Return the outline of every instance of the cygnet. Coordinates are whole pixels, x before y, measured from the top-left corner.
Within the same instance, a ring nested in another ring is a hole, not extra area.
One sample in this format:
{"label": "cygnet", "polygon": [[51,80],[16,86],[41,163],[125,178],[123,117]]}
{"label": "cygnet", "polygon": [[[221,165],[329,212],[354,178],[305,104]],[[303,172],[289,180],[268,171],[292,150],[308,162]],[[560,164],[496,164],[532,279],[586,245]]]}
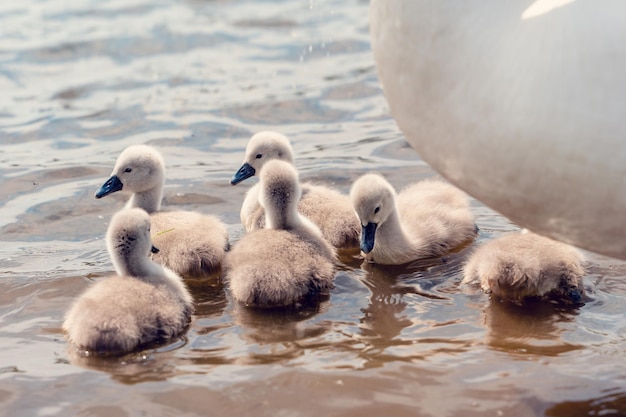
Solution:
{"label": "cygnet", "polygon": [[323,237],[318,227],[298,212],[297,207],[301,194],[297,172],[289,162],[275,160],[267,163],[260,175],[259,193],[260,203],[266,214],[266,228],[255,230],[243,236],[226,256],[225,264],[227,272],[226,276],[230,291],[234,299],[248,306],[265,308],[295,306],[313,297],[328,295],[333,286],[334,272],[335,250]]}
{"label": "cygnet", "polygon": [[131,145],[119,155],[111,176],[95,194],[95,198],[101,198],[117,191],[125,191],[132,194],[126,205],[127,208],[137,207],[146,210],[151,216],[154,241],[161,251],[152,258],[182,275],[197,275],[205,273],[212,273],[218,270],[229,246],[228,233],[225,225],[215,216],[188,211],[160,211],[165,177],[165,168],[162,156],[156,149],[147,145]]}
{"label": "cygnet", "polygon": [[192,298],[180,276],[167,268],[152,261],[149,257],[151,251],[156,252],[150,237],[150,217],[143,209],[134,208],[121,210],[113,216],[106,237],[106,244],[117,275],[104,278],[93,284],[77,299],[67,313],[63,325],[70,342],[78,348],[94,353],[123,354],[148,345],[169,340],[181,334],[188,324],[193,308]]}
{"label": "cygnet", "polygon": [[584,290],[582,278],[584,274],[584,257],[580,251],[569,245],[524,230],[522,233],[516,232],[505,234],[483,244],[471,254],[464,268],[463,284],[478,285],[485,291],[499,298],[517,303],[531,297],[544,298],[571,304],[579,304],[583,302]]}
{"label": "cygnet", "polygon": [[[298,204],[298,211],[307,217],[319,227],[324,237],[336,248],[349,248],[358,246],[360,228],[358,220],[346,195],[326,186],[303,183],[301,200]],[[243,165],[234,175],[230,183],[235,185],[244,180],[260,173],[267,162],[273,160],[282,160],[294,165],[294,157],[291,145],[287,137],[279,133],[270,131],[264,131],[256,134],[251,138],[247,146]],[[259,185],[257,184],[248,191],[241,209],[241,220],[246,230],[250,231],[265,226],[265,215],[264,210],[259,203]]]}
{"label": "cygnet", "polygon": [[467,195],[453,186],[440,180],[424,180],[407,187],[398,194],[382,175],[375,174],[362,175],[353,185],[349,195],[362,226],[360,246],[366,260],[377,264],[403,264],[419,259],[437,257],[473,239],[477,230]]}

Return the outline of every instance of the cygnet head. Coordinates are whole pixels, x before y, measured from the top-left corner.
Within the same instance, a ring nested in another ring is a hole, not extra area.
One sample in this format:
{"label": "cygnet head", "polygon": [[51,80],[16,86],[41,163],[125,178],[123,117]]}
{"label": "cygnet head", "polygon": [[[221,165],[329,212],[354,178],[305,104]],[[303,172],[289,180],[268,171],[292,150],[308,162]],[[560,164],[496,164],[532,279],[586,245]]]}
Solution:
{"label": "cygnet head", "polygon": [[159,195],[154,197],[160,203],[164,181],[164,162],[161,154],[152,147],[148,145],[132,145],[127,148],[120,154],[110,177],[101,187],[94,196],[97,198],[101,198],[107,195],[120,190],[128,191],[134,193],[144,193],[154,190],[158,190]]}
{"label": "cygnet head", "polygon": [[150,235],[150,218],[147,212],[138,208],[132,208],[130,209],[124,209],[114,214],[112,218],[106,234],[106,245],[116,271],[120,275],[141,276],[140,269],[145,263],[151,253],[158,253],[158,249],[153,246]]}
{"label": "cygnet head", "polygon": [[268,161],[275,160],[281,160],[293,164],[294,160],[293,152],[288,138],[280,133],[271,131],[263,131],[252,136],[246,148],[246,152],[243,164],[230,181],[233,186],[244,180],[257,174]]}
{"label": "cygnet head", "polygon": [[396,193],[394,189],[381,175],[375,174],[366,174],[356,180],[351,189],[350,196],[355,211],[360,220],[362,227],[360,246],[361,250],[365,253],[371,252],[374,246],[376,233],[377,228],[387,220],[391,214],[395,212],[395,197]]}
{"label": "cygnet head", "polygon": [[260,175],[260,185],[259,202],[266,212],[266,218],[267,228],[272,229],[286,229],[294,227],[298,223],[299,215],[297,211],[297,206],[302,194],[298,179],[298,174],[294,166],[290,163],[278,160],[273,160],[267,162]]}

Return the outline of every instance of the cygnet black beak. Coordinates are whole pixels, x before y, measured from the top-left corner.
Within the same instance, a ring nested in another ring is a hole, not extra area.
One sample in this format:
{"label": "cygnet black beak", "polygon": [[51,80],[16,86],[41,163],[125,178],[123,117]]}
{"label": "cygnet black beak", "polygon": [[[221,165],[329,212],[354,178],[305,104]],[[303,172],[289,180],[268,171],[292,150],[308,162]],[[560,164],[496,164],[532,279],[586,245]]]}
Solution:
{"label": "cygnet black beak", "polygon": [[106,181],[96,193],[94,197],[98,199],[117,191],[122,190],[123,184],[117,176],[113,175]]}
{"label": "cygnet black beak", "polygon": [[369,253],[373,249],[375,242],[375,235],[377,226],[377,222],[376,224],[371,222],[366,225],[362,227],[361,237],[360,242],[360,248],[365,254]]}
{"label": "cygnet black beak", "polygon": [[566,295],[571,303],[575,305],[580,305],[584,304],[584,300],[582,291],[577,287],[571,287],[573,288],[569,288],[566,292]]}
{"label": "cygnet black beak", "polygon": [[154,255],[155,254],[159,253],[160,250],[156,247],[154,245],[151,247],[151,251]]}
{"label": "cygnet black beak", "polygon": [[255,175],[256,171],[251,165],[246,162],[240,168],[233,176],[230,182],[231,185],[235,185],[244,180]]}

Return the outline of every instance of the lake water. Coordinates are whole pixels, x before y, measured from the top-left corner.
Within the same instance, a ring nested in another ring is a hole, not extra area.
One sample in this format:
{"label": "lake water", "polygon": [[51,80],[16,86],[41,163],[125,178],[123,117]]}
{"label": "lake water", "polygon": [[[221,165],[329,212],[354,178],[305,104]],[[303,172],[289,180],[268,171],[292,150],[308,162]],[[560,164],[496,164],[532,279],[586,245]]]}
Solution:
{"label": "lake water", "polygon": [[[247,139],[258,130],[275,129],[291,137],[302,179],[325,183],[347,193],[353,180],[365,172],[380,171],[397,187],[436,175],[408,146],[390,116],[376,76],[368,35],[368,2],[353,0],[109,0],[8,0],[0,3],[0,306],[0,415],[13,416],[477,416],[626,416],[626,263],[590,254],[585,284],[591,299],[580,309],[561,309],[549,304],[530,304],[523,309],[491,301],[486,295],[460,288],[460,270],[471,246],[444,258],[403,268],[362,267],[356,253],[343,253],[332,296],[314,309],[260,315],[230,301],[218,277],[186,280],[198,304],[186,336],[170,344],[117,359],[79,358],[71,354],[60,327],[67,307],[93,281],[112,273],[103,238],[110,217],[127,198],[119,193],[98,201],[92,195],[109,175],[117,155],[129,144],[150,143],[164,152],[168,172],[164,207],[217,214],[228,224],[232,243],[243,234],[238,215],[244,193],[257,179],[232,187],[228,180],[241,164]],[[473,201],[481,242],[518,228],[477,201]]]}

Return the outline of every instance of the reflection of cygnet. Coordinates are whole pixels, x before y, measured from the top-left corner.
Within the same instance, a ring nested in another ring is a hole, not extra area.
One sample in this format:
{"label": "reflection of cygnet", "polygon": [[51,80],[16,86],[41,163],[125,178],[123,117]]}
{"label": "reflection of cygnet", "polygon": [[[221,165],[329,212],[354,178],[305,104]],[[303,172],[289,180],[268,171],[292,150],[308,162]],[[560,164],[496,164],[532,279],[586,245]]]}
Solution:
{"label": "reflection of cygnet", "polygon": [[582,254],[574,247],[528,232],[505,234],[482,245],[471,255],[465,266],[463,283],[480,285],[483,290],[503,299],[520,302],[527,297],[543,297],[557,299],[576,304],[582,303],[583,288],[582,279],[584,272]]}
{"label": "reflection of cygnet", "polygon": [[436,180],[425,180],[409,186],[397,194],[392,186],[379,174],[365,174],[353,184],[350,195],[354,208],[358,215],[362,224],[361,239],[361,249],[368,261],[381,264],[403,264],[415,260],[440,256],[475,237],[476,229],[468,198],[464,193],[448,183]]}
{"label": "reflection of cygnet", "polygon": [[152,258],[180,274],[193,274],[210,273],[218,270],[228,245],[228,235],[225,225],[215,217],[189,211],[160,211],[165,175],[164,163],[161,155],[153,148],[147,145],[134,145],[125,149],[118,158],[110,178],[104,183],[95,196],[101,198],[119,190],[127,191],[133,193],[126,206],[128,208],[137,207],[146,210],[151,216],[154,244],[161,249],[159,253]]}
{"label": "reflection of cygnet", "polygon": [[143,209],[124,209],[113,216],[106,237],[107,247],[116,271],[116,276],[105,278],[94,284],[79,297],[67,313],[63,326],[71,343],[88,351],[119,354],[128,352],[145,345],[170,339],[180,334],[188,324],[192,310],[192,298],[180,277],[170,270],[149,259],[150,251],[158,251],[152,245],[150,237],[150,218]]}
{"label": "reflection of cygnet", "polygon": [[260,175],[260,201],[266,212],[266,228],[253,231],[245,235],[226,256],[225,263],[227,278],[233,298],[250,306],[263,307],[278,307],[294,305],[310,296],[327,294],[333,286],[335,250],[322,236],[318,228],[310,221],[298,213],[297,206],[301,193],[296,170],[292,165],[286,162],[275,160],[267,163]]}
{"label": "reflection of cygnet", "polygon": [[[358,220],[353,210],[348,197],[330,188],[324,186],[302,183],[302,197],[298,205],[298,211],[316,224],[320,229],[324,237],[336,248],[357,247],[360,228]],[[234,185],[252,176],[258,175],[267,162],[273,160],[283,160],[293,165],[294,161],[293,152],[289,140],[282,134],[268,131],[254,134],[247,145],[244,163],[230,181]],[[241,210],[241,220],[247,232],[265,226],[264,209],[258,204],[259,185],[257,184],[248,191]]]}

